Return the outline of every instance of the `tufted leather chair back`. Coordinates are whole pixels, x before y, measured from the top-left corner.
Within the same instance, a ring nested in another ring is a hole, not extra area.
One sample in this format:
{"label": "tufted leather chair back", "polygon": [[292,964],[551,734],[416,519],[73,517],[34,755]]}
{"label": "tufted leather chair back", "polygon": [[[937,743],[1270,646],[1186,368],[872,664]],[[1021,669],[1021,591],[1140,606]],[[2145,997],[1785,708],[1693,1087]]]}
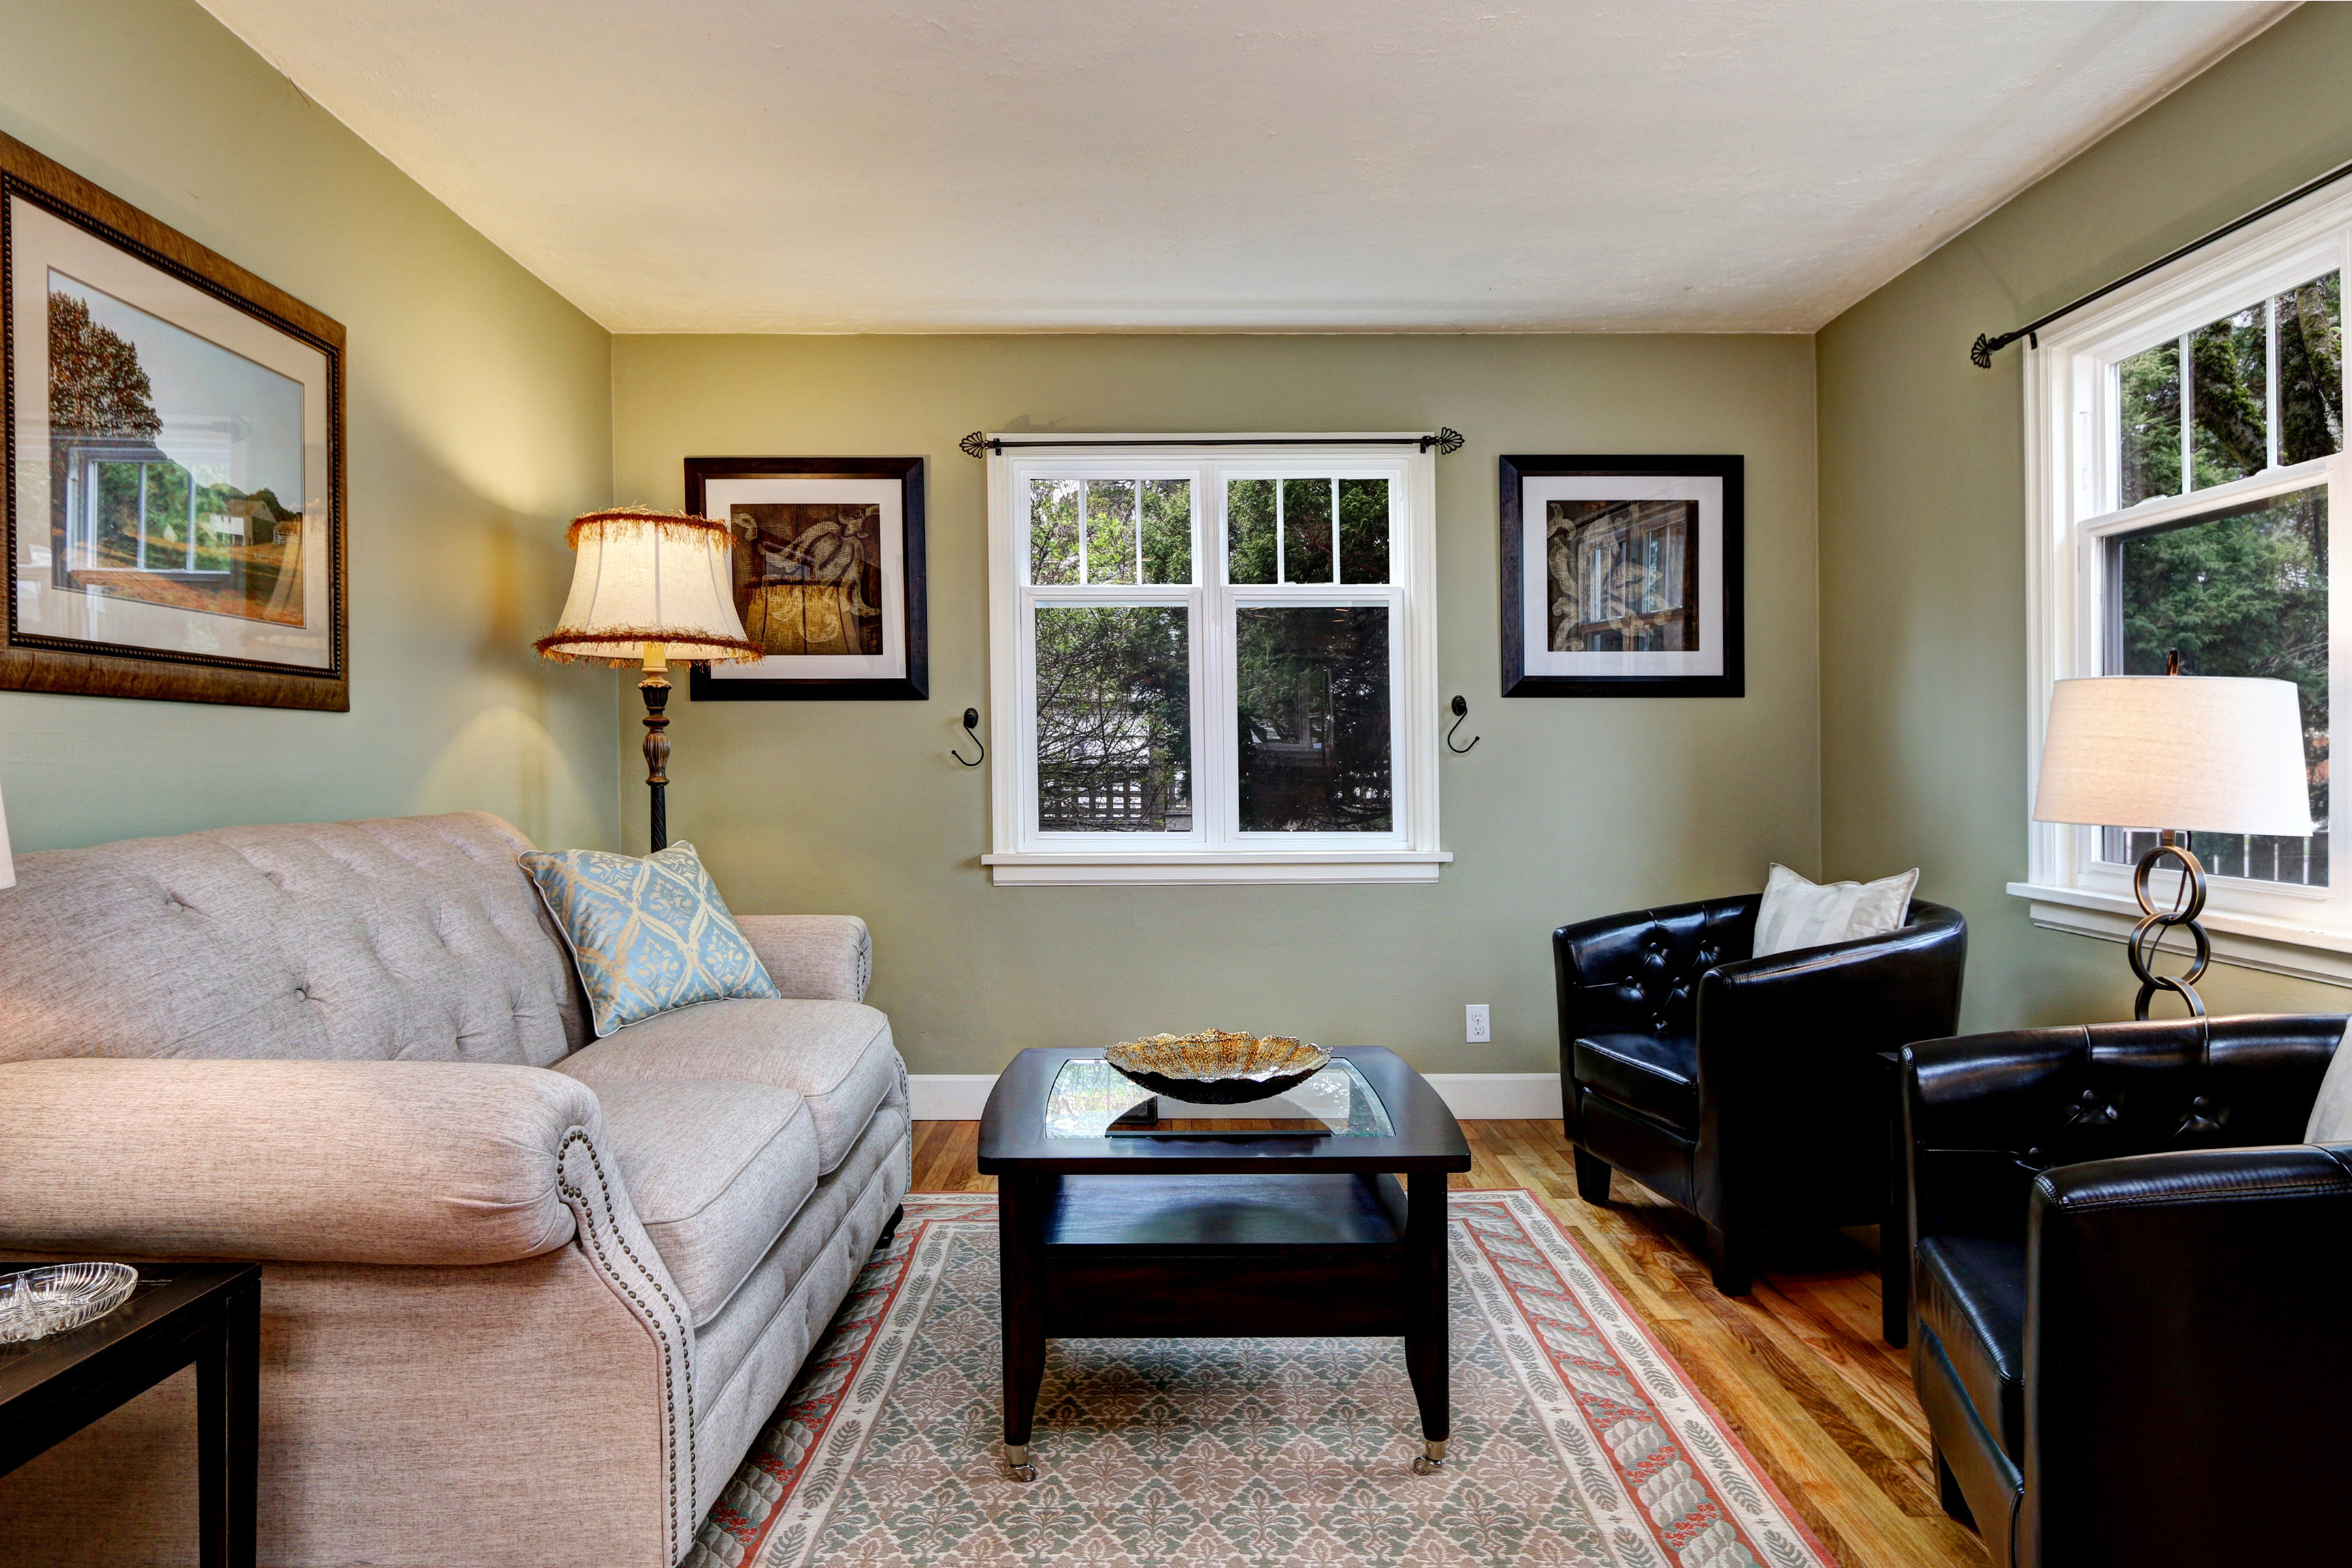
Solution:
{"label": "tufted leather chair back", "polygon": [[549,1066],[587,1040],[576,979],[565,947],[517,857],[530,841],[494,816],[468,813],[345,823],[238,827],[20,856],[16,888],[0,892],[0,1061],[69,1056],[454,1060]]}
{"label": "tufted leather chair back", "polygon": [[1644,1033],[1686,1038],[1696,1035],[1700,979],[1710,968],[1748,959],[1752,952],[1760,893],[1662,908],[1561,931],[1556,938],[1557,974],[1563,1039],[1596,1033]]}
{"label": "tufted leather chair back", "polygon": [[1910,1047],[1906,1131],[1913,1144],[1916,1236],[1955,1231],[1990,1235],[2016,1233],[2023,1226],[2033,1177],[2051,1168],[2163,1151],[2236,1148],[2301,1142],[2326,1070],[2346,1029],[2346,1016],[2249,1015],[2199,1020],[2156,1020],[2015,1031],[1921,1042]]}

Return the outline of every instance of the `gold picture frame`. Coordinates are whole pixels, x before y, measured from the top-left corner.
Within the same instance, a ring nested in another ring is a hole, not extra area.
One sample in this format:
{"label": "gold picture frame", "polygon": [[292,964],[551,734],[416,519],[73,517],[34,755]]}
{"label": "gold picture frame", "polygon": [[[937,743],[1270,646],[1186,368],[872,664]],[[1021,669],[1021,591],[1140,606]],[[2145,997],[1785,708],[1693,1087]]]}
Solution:
{"label": "gold picture frame", "polygon": [[6,534],[14,578],[0,637],[0,688],[75,694],[347,711],[350,704],[345,531],[344,329],[335,321],[23,144],[0,135],[0,370],[6,391]]}

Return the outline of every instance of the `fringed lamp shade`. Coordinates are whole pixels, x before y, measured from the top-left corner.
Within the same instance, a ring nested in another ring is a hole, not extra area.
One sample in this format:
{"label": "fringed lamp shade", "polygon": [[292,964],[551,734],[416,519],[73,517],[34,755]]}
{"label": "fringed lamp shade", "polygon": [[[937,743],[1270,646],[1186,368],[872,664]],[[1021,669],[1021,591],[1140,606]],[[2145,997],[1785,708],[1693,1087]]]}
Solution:
{"label": "fringed lamp shade", "polygon": [[637,509],[616,509],[583,514],[572,522],[567,540],[576,552],[574,578],[557,629],[534,645],[544,657],[659,668],[662,662],[754,661],[763,655],[746,637],[731,592],[732,541],[726,523],[692,516]]}
{"label": "fringed lamp shade", "polygon": [[626,508],[583,513],[572,522],[567,539],[575,552],[575,573],[558,628],[534,644],[544,658],[640,666],[646,673],[637,687],[645,701],[650,842],[656,852],[667,846],[666,795],[670,743],[667,738],[667,663],[750,662],[763,656],[745,634],[732,595],[732,539],[726,524],[686,514]]}

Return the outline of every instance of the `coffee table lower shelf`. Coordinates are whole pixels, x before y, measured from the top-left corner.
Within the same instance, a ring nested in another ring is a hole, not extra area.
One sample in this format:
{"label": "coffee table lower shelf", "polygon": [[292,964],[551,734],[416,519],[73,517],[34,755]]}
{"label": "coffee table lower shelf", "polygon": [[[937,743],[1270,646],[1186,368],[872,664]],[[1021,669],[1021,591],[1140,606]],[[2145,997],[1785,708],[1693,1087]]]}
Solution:
{"label": "coffee table lower shelf", "polygon": [[1035,1478],[1028,1449],[1049,1337],[1402,1337],[1421,1419],[1424,1450],[1412,1468],[1424,1475],[1442,1462],[1449,1432],[1444,1173],[1418,1172],[1404,1184],[1386,1173],[1250,1172],[1242,1173],[1004,1175],[999,1185],[1006,1462],[1016,1480]]}

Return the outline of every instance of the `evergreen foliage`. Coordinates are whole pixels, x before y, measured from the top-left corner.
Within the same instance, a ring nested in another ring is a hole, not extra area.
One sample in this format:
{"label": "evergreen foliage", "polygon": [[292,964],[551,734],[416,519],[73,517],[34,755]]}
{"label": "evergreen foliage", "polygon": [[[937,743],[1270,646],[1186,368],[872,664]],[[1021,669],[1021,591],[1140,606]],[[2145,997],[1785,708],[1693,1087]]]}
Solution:
{"label": "evergreen foliage", "polygon": [[52,429],[152,440],[162,432],[162,422],[152,405],[152,387],[133,344],[92,320],[87,302],[68,293],[52,292],[48,303],[49,403]]}

